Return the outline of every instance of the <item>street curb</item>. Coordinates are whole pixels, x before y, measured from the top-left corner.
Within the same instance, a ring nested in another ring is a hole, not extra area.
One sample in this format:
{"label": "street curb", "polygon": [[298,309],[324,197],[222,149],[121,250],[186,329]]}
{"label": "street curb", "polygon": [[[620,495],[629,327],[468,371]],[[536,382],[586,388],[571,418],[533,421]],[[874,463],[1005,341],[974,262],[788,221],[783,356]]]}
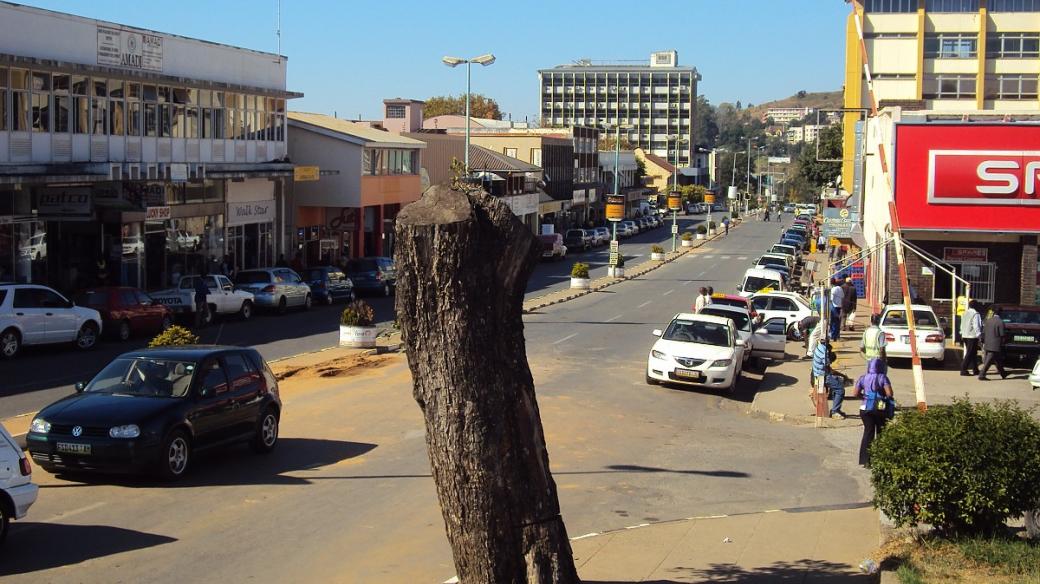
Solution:
{"label": "street curb", "polygon": [[[680,249],[683,251],[669,252],[664,260],[650,260],[639,264],[633,273],[620,278],[606,276],[599,279],[586,290],[577,290],[571,289],[554,292],[525,301],[522,314],[529,314],[535,311],[581,297],[628,280],[637,278],[657,269],[682,257],[716,239],[722,237],[724,233],[717,232],[712,237],[697,241],[695,245]],[[742,223],[743,219],[735,219],[731,225],[731,231]],[[556,298],[550,298],[555,295],[561,295]]]}

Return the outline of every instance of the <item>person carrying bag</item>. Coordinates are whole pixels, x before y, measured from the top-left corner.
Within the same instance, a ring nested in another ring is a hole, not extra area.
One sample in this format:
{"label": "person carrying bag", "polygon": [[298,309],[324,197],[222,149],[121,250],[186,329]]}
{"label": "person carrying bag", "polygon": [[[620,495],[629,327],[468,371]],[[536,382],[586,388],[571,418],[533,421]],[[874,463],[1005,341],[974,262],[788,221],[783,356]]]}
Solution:
{"label": "person carrying bag", "polygon": [[864,430],[859,451],[859,464],[866,467],[870,466],[869,448],[876,437],[880,435],[888,420],[894,417],[895,404],[891,382],[887,376],[885,363],[881,359],[875,358],[868,361],[867,372],[857,379],[854,389],[854,395],[863,397],[863,402],[860,407],[860,415]]}

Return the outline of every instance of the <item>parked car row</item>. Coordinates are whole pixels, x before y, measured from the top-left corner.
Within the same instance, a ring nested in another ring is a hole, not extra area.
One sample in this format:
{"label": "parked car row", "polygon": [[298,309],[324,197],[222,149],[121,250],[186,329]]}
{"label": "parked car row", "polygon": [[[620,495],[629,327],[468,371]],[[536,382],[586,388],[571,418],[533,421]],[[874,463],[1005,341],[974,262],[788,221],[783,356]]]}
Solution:
{"label": "parked car row", "polygon": [[181,276],[176,287],[150,293],[126,286],[99,286],[82,291],[72,300],[45,285],[0,283],[0,358],[13,359],[24,346],[71,343],[81,350],[93,349],[103,332],[122,342],[136,335],[152,335],[167,329],[179,318],[194,322],[196,286],[205,285],[208,309],[202,319],[205,325],[215,317],[236,317],[249,320],[256,309],[266,309],[282,314],[291,308],[309,309],[314,301],[326,304],[353,300],[357,293],[392,295],[396,286],[396,272],[391,257],[373,257],[349,260],[346,272],[336,267],[327,266],[305,269],[302,275],[289,268],[279,267],[242,270],[232,279],[222,274]]}

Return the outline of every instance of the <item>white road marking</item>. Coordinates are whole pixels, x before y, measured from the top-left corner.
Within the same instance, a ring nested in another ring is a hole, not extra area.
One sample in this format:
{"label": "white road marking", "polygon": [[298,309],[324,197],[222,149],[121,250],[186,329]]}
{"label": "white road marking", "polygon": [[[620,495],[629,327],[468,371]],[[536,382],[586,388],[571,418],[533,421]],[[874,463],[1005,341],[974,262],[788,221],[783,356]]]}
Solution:
{"label": "white road marking", "polygon": [[714,255],[706,255],[705,254],[704,259],[715,259],[716,256]]}
{"label": "white road marking", "polygon": [[665,296],[672,294],[676,290],[672,289],[671,289],[662,294]]}
{"label": "white road marking", "polygon": [[736,259],[741,260],[747,260],[748,258],[748,256],[740,256]]}
{"label": "white road marking", "polygon": [[572,334],[567,336],[552,343],[552,345],[557,345],[577,336],[578,336],[579,333],[574,333]]}
{"label": "white road marking", "polygon": [[638,306],[637,308],[642,308],[652,303],[652,301],[646,301]]}
{"label": "white road marking", "polygon": [[458,584],[459,580],[457,576],[455,576],[450,579],[445,581],[443,584]]}
{"label": "white road marking", "polygon": [[571,538],[571,541],[575,541],[600,535],[600,534],[594,532]]}
{"label": "white road marking", "polygon": [[687,281],[683,283],[683,286],[687,286],[693,283],[691,282],[693,281]]}
{"label": "white road marking", "polygon": [[728,260],[732,259],[732,256],[721,256],[720,260],[721,259],[724,260]]}
{"label": "white road marking", "polygon": [[[108,503],[99,501],[83,507],[69,511],[64,512],[47,519],[40,520],[39,523],[54,523],[59,521],[63,521],[71,517],[85,513],[106,505]],[[20,530],[26,530],[35,527],[31,524],[26,526],[21,527]]]}
{"label": "white road marking", "polygon": [[619,314],[606,320],[605,322],[612,322],[620,318],[623,315]]}
{"label": "white road marking", "polygon": [[703,271],[699,273],[694,277],[699,277],[705,274],[706,272],[707,271]]}
{"label": "white road marking", "polygon": [[623,529],[629,529],[627,530],[635,529],[648,526],[651,525],[648,523],[642,523],[642,524],[631,526],[627,526]]}

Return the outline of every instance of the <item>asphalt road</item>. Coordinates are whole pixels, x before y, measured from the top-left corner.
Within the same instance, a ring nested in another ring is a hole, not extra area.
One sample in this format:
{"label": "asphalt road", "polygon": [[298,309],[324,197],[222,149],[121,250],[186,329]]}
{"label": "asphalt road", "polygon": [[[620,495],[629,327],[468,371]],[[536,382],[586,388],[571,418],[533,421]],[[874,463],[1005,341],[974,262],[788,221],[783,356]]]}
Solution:
{"label": "asphalt road", "polygon": [[[76,382],[89,380],[113,358],[124,352],[145,346],[148,338],[136,338],[126,342],[106,340],[90,352],[79,352],[70,346],[27,347],[14,361],[0,363],[0,419],[35,411],[71,393]],[[261,312],[247,323],[232,317],[199,331],[202,342],[255,347],[269,361],[336,345],[338,341],[338,319],[342,306],[316,306],[307,312],[297,311],[281,316]],[[590,263],[592,277],[605,276],[608,248],[604,246],[588,251],[568,254],[566,261],[541,262],[531,277],[527,292],[530,298],[569,286],[570,267],[576,260]],[[622,252],[630,262],[648,255],[651,244],[660,243],[670,245],[670,230],[668,225],[622,240]],[[393,298],[365,297],[375,310],[376,320],[381,326],[389,326],[395,320]],[[680,231],[693,228],[703,217],[688,217],[679,215]]]}
{"label": "asphalt road", "polygon": [[[282,442],[272,456],[260,457],[235,447],[201,457],[183,482],[168,486],[145,479],[100,477],[54,477],[40,470],[34,474],[42,492],[28,519],[13,524],[0,567],[4,582],[137,582],[230,581],[443,582],[454,574],[426,455],[422,419],[412,397],[408,368],[399,354],[350,378],[295,378],[283,384]],[[645,385],[642,374],[654,329],[689,307],[699,284],[730,290],[752,258],[774,240],[780,227],[751,221],[733,233],[647,275],[525,317],[528,358],[534,374],[551,463],[570,536],[683,517],[865,501],[866,496],[852,468],[855,429],[822,432],[749,418],[736,409],[756,391],[755,375],[749,375],[733,398],[703,391]]]}

